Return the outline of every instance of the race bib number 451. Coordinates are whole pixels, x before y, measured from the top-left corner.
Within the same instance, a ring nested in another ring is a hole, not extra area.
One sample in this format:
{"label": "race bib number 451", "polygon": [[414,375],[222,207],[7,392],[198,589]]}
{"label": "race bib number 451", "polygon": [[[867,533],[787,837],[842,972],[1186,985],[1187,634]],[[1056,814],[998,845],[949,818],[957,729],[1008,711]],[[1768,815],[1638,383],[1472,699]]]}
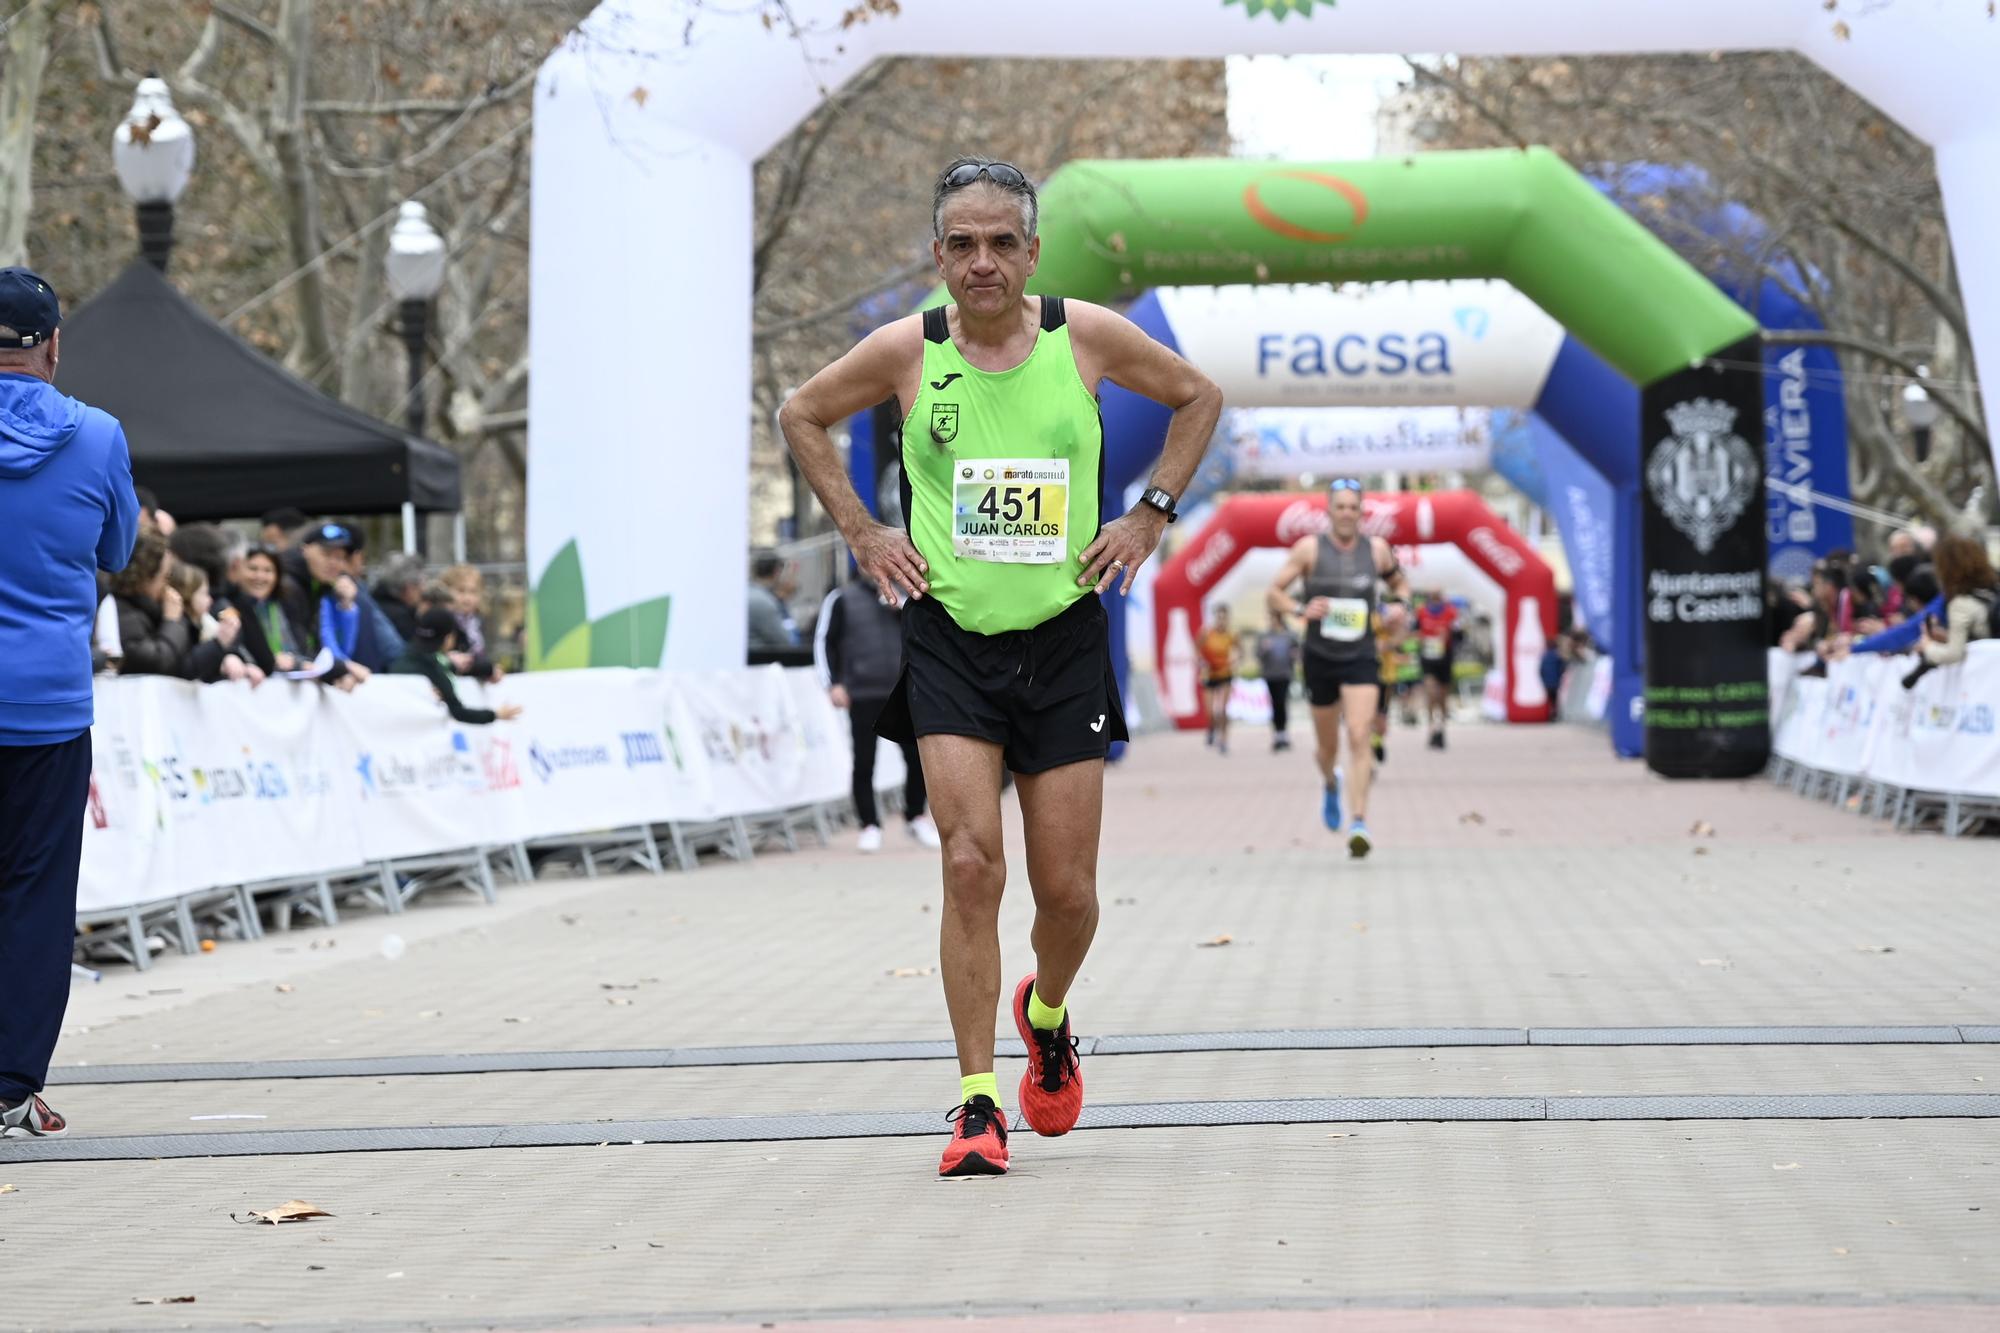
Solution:
{"label": "race bib number 451", "polygon": [[1065,561],[1069,460],[1026,460],[986,459],[959,462],[955,467],[953,549],[958,557],[1001,563],[1055,564]]}

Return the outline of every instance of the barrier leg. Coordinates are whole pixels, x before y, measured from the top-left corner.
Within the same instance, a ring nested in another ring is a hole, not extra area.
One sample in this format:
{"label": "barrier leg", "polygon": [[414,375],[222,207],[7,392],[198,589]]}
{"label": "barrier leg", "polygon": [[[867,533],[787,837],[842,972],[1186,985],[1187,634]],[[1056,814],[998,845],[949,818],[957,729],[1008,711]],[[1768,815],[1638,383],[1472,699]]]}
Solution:
{"label": "barrier leg", "polygon": [[477,867],[477,886],[488,905],[497,905],[498,897],[497,887],[492,870],[491,859],[486,849],[482,848],[479,853]]}
{"label": "barrier leg", "polygon": [[650,825],[641,825],[641,831],[643,838],[643,855],[640,863],[653,874],[658,875],[665,871],[656,837]]}
{"label": "barrier leg", "polygon": [[734,853],[734,859],[741,861],[749,861],[753,859],[754,852],[746,824],[742,816],[732,816],[729,822]]}
{"label": "barrier leg", "polygon": [[242,920],[242,928],[246,939],[255,939],[262,938],[264,934],[254,898],[247,885],[238,885],[236,892],[237,907]]}
{"label": "barrier leg", "polygon": [[523,883],[533,882],[536,877],[531,857],[524,842],[516,841],[511,847],[518,880]]}
{"label": "barrier leg", "polygon": [[597,877],[597,872],[595,858],[591,847],[586,844],[580,848],[582,865],[587,878],[593,879]]}
{"label": "barrier leg", "polygon": [[126,925],[135,970],[141,972],[149,970],[152,961],[141,912],[135,907],[126,913]]}
{"label": "barrier leg", "polygon": [[695,869],[697,865],[696,859],[690,849],[678,823],[670,821],[666,826],[677,866],[683,872],[689,872]]}
{"label": "barrier leg", "polygon": [[395,870],[389,862],[385,861],[378,864],[378,872],[384,909],[389,914],[400,914],[404,909],[404,901]]}

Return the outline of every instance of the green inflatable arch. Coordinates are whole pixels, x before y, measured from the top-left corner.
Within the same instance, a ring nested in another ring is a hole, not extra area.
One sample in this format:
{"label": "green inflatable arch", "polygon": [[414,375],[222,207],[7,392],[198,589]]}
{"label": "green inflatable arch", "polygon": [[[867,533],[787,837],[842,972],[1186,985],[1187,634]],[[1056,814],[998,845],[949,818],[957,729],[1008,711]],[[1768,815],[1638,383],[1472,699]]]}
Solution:
{"label": "green inflatable arch", "polygon": [[1443,153],[1346,164],[1287,164],[1233,160],[1078,161],[1053,173],[1042,193],[1042,256],[1031,288],[1100,302],[1158,285],[1372,281],[1465,277],[1505,278],[1636,383],[1648,384],[1759,331],[1754,319],[1547,148]]}
{"label": "green inflatable arch", "polygon": [[1746,311],[1546,148],[1438,153],[1354,163],[1283,163],[1235,160],[1078,161],[1056,171],[1041,189],[1041,257],[1028,289],[1105,303],[1155,286],[1504,278],[1642,388],[1638,465],[1643,472],[1648,764],[1668,776],[1739,776],[1762,770],[1770,752],[1763,626],[1763,407],[1757,323]]}

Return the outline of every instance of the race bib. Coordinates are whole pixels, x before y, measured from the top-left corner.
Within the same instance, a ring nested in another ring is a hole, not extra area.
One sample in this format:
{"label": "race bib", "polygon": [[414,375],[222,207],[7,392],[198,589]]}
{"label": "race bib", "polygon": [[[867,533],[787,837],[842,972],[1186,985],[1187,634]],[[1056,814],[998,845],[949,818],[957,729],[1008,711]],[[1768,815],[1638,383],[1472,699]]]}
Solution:
{"label": "race bib", "polygon": [[1424,659],[1434,661],[1443,659],[1446,654],[1446,640],[1439,638],[1426,638],[1421,641],[1421,654]]}
{"label": "race bib", "polygon": [[980,459],[955,464],[953,550],[957,557],[999,563],[1057,564],[1067,559],[1067,501],[1069,482],[1069,459]]}
{"label": "race bib", "polygon": [[1370,606],[1368,600],[1356,598],[1332,598],[1325,616],[1320,621],[1320,633],[1323,638],[1344,642],[1352,642],[1361,639],[1369,630]]}

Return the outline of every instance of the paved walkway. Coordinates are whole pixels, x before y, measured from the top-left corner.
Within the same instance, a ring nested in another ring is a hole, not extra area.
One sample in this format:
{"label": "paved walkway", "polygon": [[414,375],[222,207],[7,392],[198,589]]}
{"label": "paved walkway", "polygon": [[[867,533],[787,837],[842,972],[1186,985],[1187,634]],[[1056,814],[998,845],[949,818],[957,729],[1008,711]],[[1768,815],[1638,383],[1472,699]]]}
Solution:
{"label": "paved walkway", "polygon": [[[291,1077],[300,1068],[207,1070],[201,1080],[69,1083],[54,1089],[79,1142],[131,1137],[129,1160],[35,1161],[0,1145],[0,1261],[9,1324],[36,1327],[677,1327],[724,1321],[909,1332],[991,1315],[990,1332],[1471,1328],[1971,1329],[2000,1325],[2000,1118],[1816,1119],[1805,1100],[1775,1119],[1703,1118],[1513,1119],[1518,1099],[1937,1093],[1979,1108],[2000,1089],[2000,1041],[1956,1039],[2000,1022],[1993,842],[1902,836],[1758,783],[1668,784],[1613,759],[1583,730],[1465,727],[1441,756],[1400,729],[1371,822],[1383,850],[1353,865],[1319,826],[1307,758],[1266,753],[1251,730],[1225,760],[1183,736],[1147,740],[1109,780],[1101,937],[1072,1000],[1082,1035],[1209,1033],[1186,1050],[1089,1057],[1092,1107],[1152,1127],[1015,1137],[1015,1173],[1001,1181],[938,1182],[933,1174],[956,1071],[941,1059],[843,1059],[825,1043],[931,1042],[947,1035],[935,967],[936,858],[898,837],[875,859],[837,848],[672,876],[518,887],[494,910],[467,900],[244,944],[78,989],[58,1060],[68,1081],[106,1065],[492,1055],[510,1071]],[[1931,1028],[1929,1034],[1765,1034],[1793,1043],[1744,1045],[1681,1030],[1677,1045],[1434,1045],[1480,1030],[1745,1027]],[[179,1145],[145,1136],[306,1130],[276,1155],[148,1159]],[[1476,1099],[1495,1114],[1467,1122],[1377,1121],[1338,1098]],[[683,1125],[725,1115],[792,1127],[777,1141],[660,1143]],[[390,1136],[446,1127],[489,1143],[550,1134],[571,1146],[389,1151]],[[1330,1029],[1441,1029],[1358,1049],[1228,1049],[1331,1043]],[[1025,883],[1004,916],[1009,976],[1029,967]],[[337,1215],[275,1228],[230,1220],[296,1198]],[[1191,1123],[1220,1108],[1293,1123]],[[639,1146],[609,1122],[649,1122]],[[1274,1098],[1320,1107],[1258,1112]],[[648,1067],[548,1069],[564,1061]]]}

